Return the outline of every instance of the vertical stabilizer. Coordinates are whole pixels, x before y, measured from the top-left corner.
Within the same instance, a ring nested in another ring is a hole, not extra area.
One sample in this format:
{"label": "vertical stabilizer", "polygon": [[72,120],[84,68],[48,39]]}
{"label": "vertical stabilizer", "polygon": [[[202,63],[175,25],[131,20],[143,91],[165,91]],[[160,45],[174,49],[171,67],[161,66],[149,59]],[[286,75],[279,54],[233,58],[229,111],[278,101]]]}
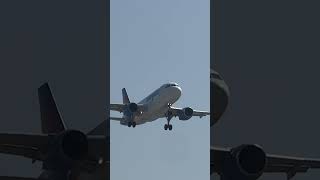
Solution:
{"label": "vertical stabilizer", "polygon": [[123,88],[122,91],[123,100],[123,104],[127,104],[131,102],[130,101],[127,93],[125,88]]}
{"label": "vertical stabilizer", "polygon": [[49,134],[53,134],[61,132],[65,130],[66,128],[58,110],[52,94],[50,89],[48,83],[44,83],[38,90],[38,94],[40,107],[41,119],[41,123],[42,133]]}

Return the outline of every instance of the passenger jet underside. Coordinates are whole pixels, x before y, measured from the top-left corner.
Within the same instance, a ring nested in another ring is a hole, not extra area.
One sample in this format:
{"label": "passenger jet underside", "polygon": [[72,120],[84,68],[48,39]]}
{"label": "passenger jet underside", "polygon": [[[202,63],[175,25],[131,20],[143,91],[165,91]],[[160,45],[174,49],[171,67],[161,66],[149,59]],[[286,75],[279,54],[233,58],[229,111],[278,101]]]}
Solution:
{"label": "passenger jet underside", "polygon": [[120,124],[125,125],[129,127],[134,127],[137,125],[143,124],[147,122],[151,122],[164,117],[167,119],[167,123],[163,126],[166,131],[167,129],[172,130],[172,126],[169,121],[174,117],[178,116],[179,120],[183,120],[184,121],[188,120],[193,116],[197,116],[201,118],[206,115],[210,115],[211,112],[194,110],[190,107],[180,108],[173,107],[172,105],[180,98],[182,90],[177,83],[168,83],[163,85],[137,104],[130,101],[125,88],[122,89],[123,103],[121,104],[110,104],[110,110],[117,111],[123,113],[123,117],[119,118],[115,117],[111,117],[110,119],[120,121]]}

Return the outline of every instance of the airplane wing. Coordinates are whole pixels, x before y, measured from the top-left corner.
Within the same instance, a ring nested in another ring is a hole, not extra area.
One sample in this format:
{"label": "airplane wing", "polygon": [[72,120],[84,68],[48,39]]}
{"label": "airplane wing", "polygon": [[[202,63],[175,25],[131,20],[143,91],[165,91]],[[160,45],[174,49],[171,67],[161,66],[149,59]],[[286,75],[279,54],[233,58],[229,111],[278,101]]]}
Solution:
{"label": "airplane wing", "polygon": [[123,112],[126,106],[125,104],[110,104],[110,110],[114,111]]}
{"label": "airplane wing", "polygon": [[[186,108],[182,108],[170,107],[170,109],[173,114],[173,116],[179,116],[179,117],[183,116],[185,109],[188,109]],[[192,116],[197,116],[201,118],[205,116],[210,115],[210,112],[205,111],[193,110],[192,108],[193,114],[192,112]]]}
{"label": "airplane wing", "polygon": [[[128,105],[126,104],[110,104],[110,110],[113,111],[117,111],[121,113],[125,110],[125,107],[126,109]],[[136,104],[138,108],[138,111],[146,111],[147,109],[147,107],[145,105],[141,104]]]}
{"label": "airplane wing", "polygon": [[42,180],[37,178],[33,178],[19,177],[14,177],[4,176],[0,176],[0,180]]}
{"label": "airplane wing", "polygon": [[[307,172],[308,169],[315,168],[320,168],[320,159],[312,159],[289,156],[276,155],[272,154],[266,154],[266,163],[263,172],[270,173],[286,173],[287,177],[287,179],[290,179],[296,175],[296,173],[302,173]],[[211,173],[215,172],[218,173],[222,173],[220,172],[221,170],[225,159],[226,159],[230,156],[232,149],[226,148],[215,147],[211,147]]]}
{"label": "airplane wing", "polygon": [[[18,134],[0,133],[0,153],[19,156],[25,157],[36,161],[36,160],[41,161],[45,160],[48,149],[48,145],[53,137],[53,135],[29,134]],[[88,136],[88,141],[89,151],[88,158],[81,162],[79,167],[83,170],[90,172],[94,170],[99,164],[99,158],[103,158],[107,157],[108,150],[106,145],[107,143],[106,139],[104,135],[94,135],[92,136]],[[106,160],[105,158],[103,164]]]}
{"label": "airplane wing", "polygon": [[110,120],[120,121],[124,120],[124,118],[118,117],[110,117]]}
{"label": "airplane wing", "polygon": [[205,116],[210,115],[210,112],[205,111],[201,111],[195,110],[193,112],[193,116],[199,116],[200,118]]}
{"label": "airplane wing", "polygon": [[43,160],[43,156],[42,152],[46,151],[47,145],[48,139],[49,141],[49,137],[48,135],[26,134],[18,134],[0,133],[0,153],[2,153],[21,156],[35,160]]}

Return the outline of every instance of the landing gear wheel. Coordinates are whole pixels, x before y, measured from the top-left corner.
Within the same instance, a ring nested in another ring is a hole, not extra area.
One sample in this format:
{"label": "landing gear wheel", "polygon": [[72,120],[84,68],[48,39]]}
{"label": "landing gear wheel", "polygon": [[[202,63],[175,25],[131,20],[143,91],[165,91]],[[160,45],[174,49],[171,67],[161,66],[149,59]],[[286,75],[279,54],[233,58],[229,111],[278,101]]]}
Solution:
{"label": "landing gear wheel", "polygon": [[136,122],[132,122],[132,127],[135,128],[136,124]]}
{"label": "landing gear wheel", "polygon": [[168,128],[171,132],[172,128],[172,125],[170,124],[165,124],[164,127],[165,130],[168,130]]}
{"label": "landing gear wheel", "polygon": [[131,127],[132,123],[133,122],[128,122],[128,127]]}
{"label": "landing gear wheel", "polygon": [[[169,129],[171,132],[172,128],[172,125],[170,123],[171,118],[172,120],[173,114],[170,110],[168,110],[165,115],[167,119],[167,124],[164,125],[164,129],[166,130]],[[168,104],[168,108],[170,108],[171,104]]]}

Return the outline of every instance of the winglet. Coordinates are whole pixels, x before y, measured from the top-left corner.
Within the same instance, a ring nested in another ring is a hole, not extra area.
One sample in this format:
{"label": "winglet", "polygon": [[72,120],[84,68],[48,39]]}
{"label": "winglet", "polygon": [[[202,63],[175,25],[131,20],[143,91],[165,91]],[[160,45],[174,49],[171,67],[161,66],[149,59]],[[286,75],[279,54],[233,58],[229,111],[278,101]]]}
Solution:
{"label": "winglet", "polygon": [[125,88],[122,89],[123,103],[126,104],[130,103],[130,101],[127,93]]}
{"label": "winglet", "polygon": [[48,134],[53,133],[58,133],[65,130],[67,128],[66,127],[62,119],[58,110],[49,86],[48,83],[44,83],[38,90],[39,103],[40,105],[41,123],[42,133]]}

